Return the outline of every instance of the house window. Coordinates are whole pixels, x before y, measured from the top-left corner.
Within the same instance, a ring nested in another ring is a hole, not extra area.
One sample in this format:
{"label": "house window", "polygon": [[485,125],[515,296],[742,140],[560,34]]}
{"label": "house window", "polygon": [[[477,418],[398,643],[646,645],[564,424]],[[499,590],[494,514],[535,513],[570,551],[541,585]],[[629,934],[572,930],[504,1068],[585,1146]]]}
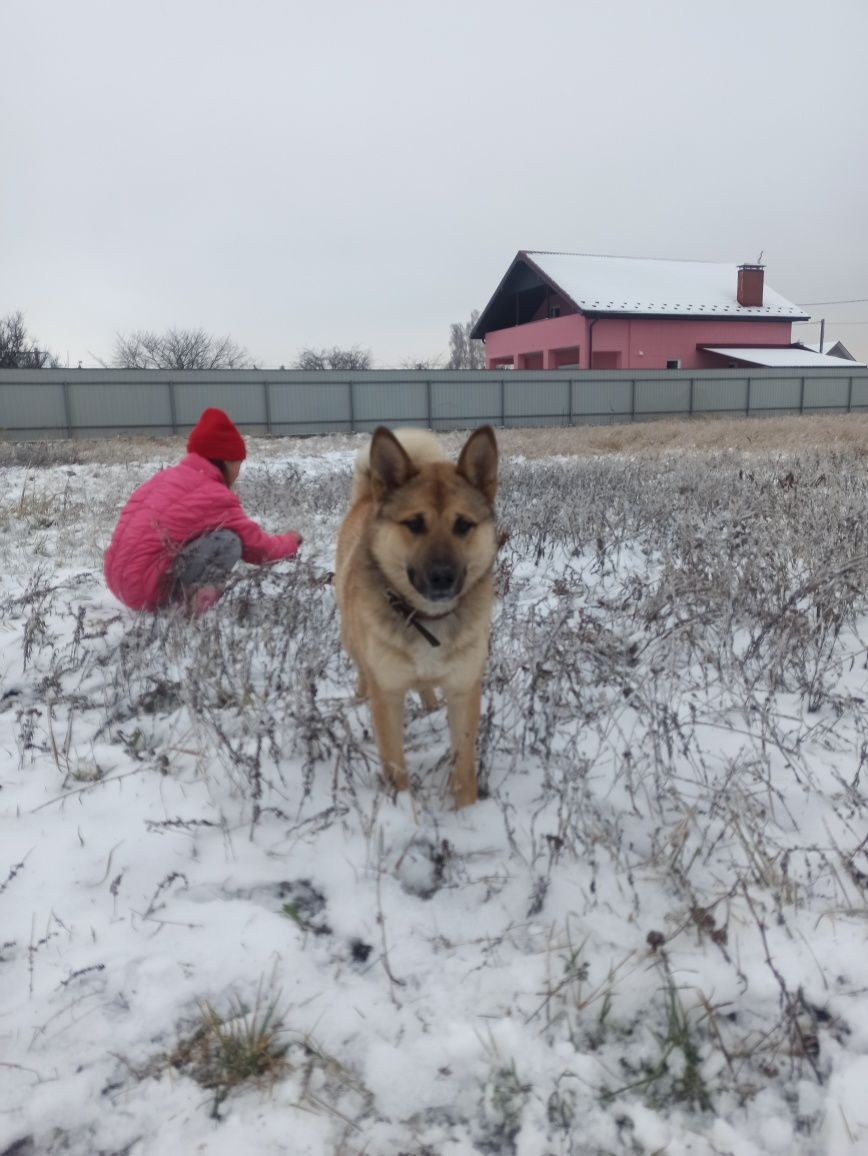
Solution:
{"label": "house window", "polygon": [[681,369],[681,359],[668,359],[666,362],[666,368],[674,370]]}
{"label": "house window", "polygon": [[548,318],[551,319],[558,318],[561,314],[561,309],[559,305],[550,305],[548,311]]}

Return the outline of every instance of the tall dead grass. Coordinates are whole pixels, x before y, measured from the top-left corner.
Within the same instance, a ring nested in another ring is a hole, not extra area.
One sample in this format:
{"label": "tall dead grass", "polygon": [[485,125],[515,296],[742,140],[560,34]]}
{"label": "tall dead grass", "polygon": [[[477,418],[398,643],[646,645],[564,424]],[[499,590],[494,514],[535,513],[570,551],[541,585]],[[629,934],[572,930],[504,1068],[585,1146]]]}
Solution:
{"label": "tall dead grass", "polygon": [[571,456],[650,453],[687,450],[712,451],[728,450],[787,453],[805,449],[849,449],[861,453],[868,451],[868,414],[826,414],[769,418],[711,418],[673,419],[621,424],[530,429],[498,429],[498,441],[503,454],[537,458],[554,455]]}
{"label": "tall dead grass", "polygon": [[[497,434],[502,455],[536,459],[554,455],[568,457],[651,453],[688,450],[707,451],[729,450],[785,453],[805,449],[848,449],[860,454],[868,452],[868,414],[823,414],[760,418],[727,418],[701,417],[659,420],[624,424],[498,429]],[[0,441],[0,468],[16,466],[31,468],[67,464],[156,462],[171,464],[185,453],[184,437],[162,438],[124,438],[16,443]],[[290,454],[305,456],[356,448],[365,442],[367,434],[335,434],[323,437],[273,438],[249,438],[250,460],[265,461]],[[449,431],[442,435],[447,452],[457,453],[466,438],[466,431]]]}

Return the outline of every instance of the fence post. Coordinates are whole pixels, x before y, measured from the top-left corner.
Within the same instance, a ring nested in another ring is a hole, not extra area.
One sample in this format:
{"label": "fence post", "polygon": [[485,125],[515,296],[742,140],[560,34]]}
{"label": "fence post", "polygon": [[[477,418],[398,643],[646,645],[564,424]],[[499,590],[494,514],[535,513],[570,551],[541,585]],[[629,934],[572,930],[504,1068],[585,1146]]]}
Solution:
{"label": "fence post", "polygon": [[348,401],[349,417],[350,431],[355,433],[355,417],[354,394],[354,383],[352,378],[348,378]]}
{"label": "fence post", "polygon": [[804,374],[801,376],[800,393],[800,403],[799,410],[800,416],[804,414],[805,381]]}
{"label": "fence post", "polygon": [[573,387],[574,383],[572,379],[570,379],[567,384],[568,388],[568,423],[571,427],[574,423],[573,400]]}
{"label": "fence post", "polygon": [[268,380],[264,380],[263,384],[264,404],[266,420],[266,433],[270,436],[272,432],[271,410],[270,397],[270,386]]}
{"label": "fence post", "polygon": [[171,379],[167,383],[171,425],[173,434],[177,434],[178,430],[177,422],[176,403],[174,383]]}
{"label": "fence post", "polygon": [[72,430],[71,411],[69,395],[69,384],[65,379],[62,383],[62,394],[64,418],[66,429],[66,435],[68,439],[72,439]]}
{"label": "fence post", "polygon": [[847,411],[848,413],[852,412],[853,377],[850,374],[848,382],[848,396]]}
{"label": "fence post", "polygon": [[425,381],[426,391],[426,413],[427,429],[433,429],[432,418],[432,383],[430,379]]}
{"label": "fence post", "polygon": [[751,407],[751,396],[752,378],[750,374],[748,374],[746,392],[746,401],[745,416],[749,418]]}
{"label": "fence post", "polygon": [[506,428],[505,413],[505,398],[506,380],[503,375],[500,380],[500,428]]}
{"label": "fence post", "polygon": [[636,380],[634,377],[631,381],[631,409],[630,414],[631,422],[635,422],[636,414]]}
{"label": "fence post", "polygon": [[694,412],[694,379],[691,375],[689,390],[689,415],[692,416]]}

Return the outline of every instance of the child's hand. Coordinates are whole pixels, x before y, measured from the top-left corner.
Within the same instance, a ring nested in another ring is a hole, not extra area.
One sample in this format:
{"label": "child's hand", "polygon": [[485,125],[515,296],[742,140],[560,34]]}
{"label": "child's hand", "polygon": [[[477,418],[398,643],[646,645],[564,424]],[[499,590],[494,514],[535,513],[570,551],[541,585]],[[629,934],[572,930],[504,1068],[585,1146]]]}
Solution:
{"label": "child's hand", "polygon": [[301,534],[294,530],[286,531],[284,537],[289,539],[291,543],[290,550],[286,556],[290,558],[295,558],[302,543],[303,539]]}

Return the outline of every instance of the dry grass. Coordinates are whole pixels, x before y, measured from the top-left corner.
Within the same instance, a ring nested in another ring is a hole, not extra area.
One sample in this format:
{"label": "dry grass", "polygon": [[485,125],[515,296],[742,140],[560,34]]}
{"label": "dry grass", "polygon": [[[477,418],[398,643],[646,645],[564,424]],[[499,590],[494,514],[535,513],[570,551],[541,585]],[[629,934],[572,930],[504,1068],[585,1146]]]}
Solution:
{"label": "dry grass", "polygon": [[504,454],[537,458],[554,455],[572,456],[649,453],[676,450],[791,452],[804,449],[849,449],[868,453],[868,414],[844,414],[759,418],[702,418],[664,420],[622,424],[531,429],[498,430],[498,442]]}
{"label": "dry grass", "polygon": [[[675,450],[790,452],[805,449],[845,449],[868,453],[868,414],[815,415],[759,418],[730,418],[700,417],[619,424],[497,430],[498,441],[503,455],[533,459],[553,456],[588,456],[648,453]],[[184,438],[120,438],[19,443],[0,442],[0,467],[23,466],[30,468],[63,464],[158,462],[170,464],[184,454]],[[292,453],[305,456],[338,450],[352,450],[364,442],[366,434],[336,434],[325,437],[249,438],[250,459],[265,461]],[[466,438],[466,431],[453,431],[442,434],[448,452],[457,453]]]}

